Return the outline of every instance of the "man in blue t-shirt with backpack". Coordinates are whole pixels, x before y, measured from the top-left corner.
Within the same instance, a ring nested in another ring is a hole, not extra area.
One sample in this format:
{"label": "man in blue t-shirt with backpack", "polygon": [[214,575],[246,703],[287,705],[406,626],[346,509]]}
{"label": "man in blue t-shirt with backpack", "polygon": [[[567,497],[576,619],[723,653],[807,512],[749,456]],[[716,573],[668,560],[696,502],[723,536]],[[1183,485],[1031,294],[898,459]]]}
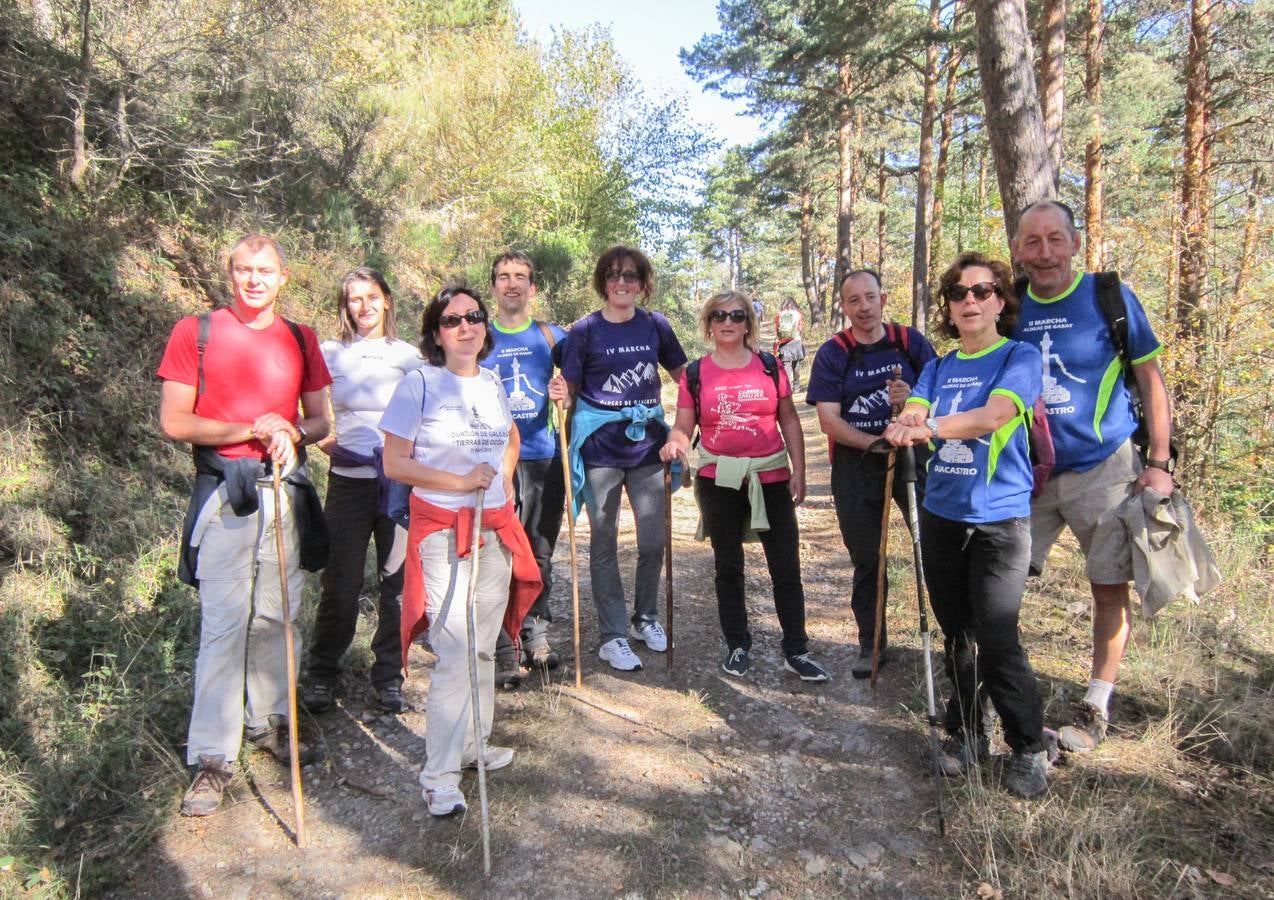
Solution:
{"label": "man in blue t-shirt with backpack", "polygon": [[481,364],[501,377],[521,440],[516,482],[516,508],[540,570],[543,588],[525,618],[521,633],[523,656],[518,658],[511,636],[501,633],[497,643],[497,683],[508,690],[518,687],[522,680],[521,664],[555,670],[561,661],[548,641],[548,626],[552,619],[549,604],[552,581],[551,560],[560,531],[565,501],[565,483],[547,385],[553,374],[555,345],[566,335],[561,328],[532,319],[528,306],[537,293],[533,261],[522,251],[508,251],[497,257],[492,265],[491,280],[496,313],[490,325],[494,348]]}
{"label": "man in blue t-shirt with backpack", "polygon": [[[919,331],[881,318],[887,297],[878,274],[866,268],[848,272],[840,286],[841,306],[849,327],[821,345],[811,368],[806,402],[816,407],[822,432],[828,437],[832,460],[831,487],[840,530],[854,566],[851,606],[859,632],[859,657],[850,667],[854,678],[869,678],[876,625],[877,583],[887,455],[867,450],[878,439],[890,421],[893,406],[904,403],[925,364],[936,356],[933,347]],[[892,496],[906,516],[906,494],[903,479],[893,480]],[[886,662],[887,635],[883,620],[880,624],[880,666]],[[893,379],[894,368],[901,368],[901,378]],[[917,447],[921,472],[925,458]]]}
{"label": "man in blue t-shirt with backpack", "polygon": [[[1057,457],[1052,477],[1032,505],[1032,571],[1039,572],[1063,527],[1070,527],[1087,559],[1086,570],[1094,600],[1092,669],[1088,690],[1071,723],[1059,730],[1062,748],[1080,753],[1094,749],[1105,736],[1111,694],[1130,630],[1129,582],[1133,576],[1131,547],[1122,528],[1112,527],[1114,510],[1126,497],[1148,486],[1167,497],[1173,493],[1170,401],[1157,359],[1162,349],[1136,296],[1111,273],[1075,273],[1072,263],[1081,246],[1072,211],[1065,204],[1045,199],[1024,210],[1011,244],[1013,256],[1025,271],[1030,285],[1021,293],[1021,314],[1014,338],[1039,347],[1043,360],[1043,391]],[[1137,442],[1138,418],[1130,389],[1140,392],[1145,440]],[[1144,443],[1144,458],[1133,444]]]}

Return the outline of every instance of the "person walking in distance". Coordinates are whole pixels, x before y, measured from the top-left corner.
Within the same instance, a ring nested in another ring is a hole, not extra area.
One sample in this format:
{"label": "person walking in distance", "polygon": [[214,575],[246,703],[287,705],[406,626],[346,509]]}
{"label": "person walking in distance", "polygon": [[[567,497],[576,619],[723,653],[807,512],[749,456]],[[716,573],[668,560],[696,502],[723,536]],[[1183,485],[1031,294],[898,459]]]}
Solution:
{"label": "person walking in distance", "polygon": [[[1157,359],[1163,350],[1137,297],[1111,273],[1077,273],[1072,265],[1081,245],[1071,209],[1060,202],[1045,200],[1031,205],[1022,214],[1011,244],[1013,256],[1025,271],[1028,283],[1014,337],[1042,350],[1043,391],[1056,453],[1053,475],[1032,505],[1032,572],[1042,571],[1051,547],[1064,527],[1070,527],[1086,557],[1086,571],[1094,603],[1092,620],[1093,656],[1087,693],[1074,709],[1071,721],[1058,731],[1062,749],[1084,753],[1097,747],[1106,735],[1110,700],[1130,631],[1129,581],[1133,578],[1131,546],[1123,529],[1115,526],[1113,512],[1128,495],[1149,487],[1168,497],[1173,493],[1170,402]],[[1136,385],[1144,412],[1146,451],[1143,459],[1133,441],[1139,425],[1129,388]],[[1106,291],[1124,319],[1122,340],[1104,311]]]}
{"label": "person walking in distance", "polygon": [[558,669],[560,658],[547,637],[552,617],[549,602],[552,585],[552,558],[561,527],[565,503],[565,484],[558,442],[555,438],[548,384],[554,372],[554,349],[566,335],[560,327],[532,319],[529,308],[537,293],[535,269],[530,257],[519,250],[500,254],[491,265],[491,284],[497,313],[491,324],[493,351],[481,364],[497,373],[505,387],[511,412],[521,438],[515,481],[517,512],[539,567],[543,587],[522,625],[520,660],[510,636],[500,632],[497,648],[496,684],[515,689],[522,681],[521,664],[546,670]]}
{"label": "person walking in distance", "polygon": [[[879,556],[886,473],[886,455],[868,450],[888,426],[893,406],[904,403],[925,364],[936,357],[932,346],[918,330],[882,319],[887,299],[877,272],[863,269],[849,272],[840,283],[840,303],[849,327],[821,345],[811,368],[806,402],[816,407],[821,430],[829,439],[832,466],[831,486],[840,532],[853,564],[851,607],[859,635],[859,653],[850,671],[855,678],[870,678],[876,627],[878,567],[886,563]],[[906,516],[906,492],[901,478],[893,480],[892,497]],[[880,622],[879,667],[886,663],[887,628]],[[919,471],[923,473],[924,449],[917,447]],[[923,481],[917,484],[918,500],[923,494]],[[901,378],[893,378],[894,369],[901,369]]]}
{"label": "person walking in distance", "polygon": [[[238,240],[226,258],[232,303],[228,307],[178,321],[170,336],[157,373],[162,382],[159,421],[166,438],[191,443],[195,459],[195,486],[183,530],[179,577],[200,589],[200,635],[186,757],[195,774],[181,804],[182,815],[205,816],[216,811],[231,780],[243,738],[288,764],[288,676],[284,650],[284,629],[296,626],[283,620],[276,530],[283,529],[289,596],[299,599],[304,584],[300,569],[317,570],[326,561],[327,538],[318,497],[307,476],[302,446],[323,439],[329,430],[326,390],[331,380],[312,329],[285,320],[276,310],[276,301],[289,276],[283,252],[274,238],[254,233]],[[275,508],[271,469],[278,466],[286,484],[281,508]],[[299,603],[288,610],[293,621]],[[302,765],[310,758],[302,749]]]}
{"label": "person walking in distance", "polygon": [[379,708],[394,715],[405,711],[400,645],[400,601],[407,534],[405,524],[391,518],[390,487],[382,466],[383,437],[377,425],[399,380],[424,363],[416,346],[397,338],[396,303],[386,279],[378,270],[361,266],[343,276],[337,295],[339,337],[320,346],[332,378],[331,400],[336,432],[317,444],[331,459],[325,510],[329,531],[341,537],[332,547],[321,581],[321,591],[308,658],[307,679],[301,702],[309,712],[317,714],[331,710],[341,675],[341,658],[354,640],[369,542],[376,540],[377,625],[371,644],[374,659],[369,678]]}
{"label": "person walking in distance", "polygon": [[[562,346],[561,374],[553,380],[551,399],[576,396],[570,446],[573,497],[587,506],[590,525],[590,573],[601,638],[600,658],[619,671],[641,670],[641,660],[630,648],[629,637],[658,653],[667,650],[667,636],[657,617],[660,574],[665,552],[663,467],[659,455],[667,433],[661,401],[659,367],[678,380],[686,363],[685,353],[664,315],[641,308],[654,290],[653,270],[647,257],[635,248],[616,246],[604,251],[595,266],[592,284],[604,305],[573,324]],[[626,490],[635,521],[638,554],[632,615],[628,617],[617,553],[619,501]]]}

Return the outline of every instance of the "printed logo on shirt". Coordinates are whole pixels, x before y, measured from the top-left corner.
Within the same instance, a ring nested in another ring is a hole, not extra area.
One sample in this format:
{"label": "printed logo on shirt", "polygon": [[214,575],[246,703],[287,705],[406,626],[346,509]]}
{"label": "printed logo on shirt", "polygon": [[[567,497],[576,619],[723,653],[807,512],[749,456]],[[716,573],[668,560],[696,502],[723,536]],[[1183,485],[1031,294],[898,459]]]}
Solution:
{"label": "printed logo on shirt", "polygon": [[515,356],[512,360],[512,375],[506,378],[500,369],[501,378],[505,385],[510,408],[517,419],[535,418],[532,414],[540,405],[531,395],[542,399],[546,393],[536,390],[526,374],[522,372],[519,360]]}
{"label": "printed logo on shirt", "polygon": [[[711,409],[717,416],[717,421],[712,433],[712,443],[716,445],[724,432],[742,431],[755,437],[760,437],[760,430],[752,425],[760,418],[756,414],[739,412],[743,401],[747,399],[761,399],[765,396],[763,390],[748,388],[740,390],[736,387],[732,390],[728,388],[717,390],[717,402]],[[736,399],[730,399],[732,392]]]}
{"label": "printed logo on shirt", "polygon": [[603,391],[609,393],[622,394],[634,387],[653,382],[658,383],[658,375],[655,365],[649,362],[642,362],[622,372],[611,374],[602,386]]}
{"label": "printed logo on shirt", "polygon": [[1022,329],[1024,333],[1043,332],[1040,338],[1039,347],[1042,358],[1043,389],[1042,396],[1051,415],[1063,415],[1076,412],[1076,408],[1071,402],[1072,396],[1070,391],[1053,372],[1054,367],[1059,374],[1070,382],[1084,385],[1088,381],[1069,372],[1061,355],[1052,351],[1054,342],[1049,329],[1066,330],[1074,327],[1073,323],[1062,317],[1053,317],[1034,321]]}

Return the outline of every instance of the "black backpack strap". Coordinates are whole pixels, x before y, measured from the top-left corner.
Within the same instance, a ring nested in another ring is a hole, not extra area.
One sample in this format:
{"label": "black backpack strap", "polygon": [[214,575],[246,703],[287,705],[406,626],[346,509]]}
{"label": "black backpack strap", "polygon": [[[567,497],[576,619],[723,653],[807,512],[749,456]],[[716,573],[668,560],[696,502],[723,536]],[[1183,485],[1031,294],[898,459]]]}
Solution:
{"label": "black backpack strap", "polygon": [[304,334],[300,326],[296,323],[286,318],[282,319],[291,332],[297,344],[301,354],[302,360],[302,385],[304,385],[308,377],[308,365],[307,346]]}
{"label": "black backpack strap", "polygon": [[540,332],[548,347],[550,352],[555,348],[556,342],[551,330],[546,324],[537,320],[532,320]]}
{"label": "black backpack strap", "polygon": [[1132,367],[1128,346],[1128,333],[1127,310],[1120,285],[1118,273],[1112,271],[1095,273],[1095,290],[1097,302],[1110,331],[1112,340],[1125,369]]}
{"label": "black backpack strap", "polygon": [[204,372],[204,360],[206,348],[210,337],[211,319],[211,311],[199,314],[198,321],[197,350],[198,369],[197,376],[197,396],[205,393],[206,387]]}
{"label": "black backpack strap", "polygon": [[770,376],[774,383],[777,391],[779,384],[779,365],[777,359],[773,354],[763,350],[759,350],[758,355],[762,363],[764,371]]}
{"label": "black backpack strap", "polygon": [[699,395],[700,387],[700,369],[701,359],[696,359],[688,364],[686,368],[685,375],[687,382],[687,389],[692,397],[696,425],[700,420],[700,399]]}

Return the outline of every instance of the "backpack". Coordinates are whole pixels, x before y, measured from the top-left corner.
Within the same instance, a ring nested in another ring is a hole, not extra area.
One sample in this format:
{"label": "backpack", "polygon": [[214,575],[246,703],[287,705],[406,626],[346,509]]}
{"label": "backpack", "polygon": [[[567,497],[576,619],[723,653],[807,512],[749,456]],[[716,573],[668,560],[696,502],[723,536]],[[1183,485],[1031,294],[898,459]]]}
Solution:
{"label": "backpack", "polygon": [[[685,374],[687,385],[687,389],[693,400],[696,426],[699,422],[701,410],[700,403],[700,391],[701,387],[700,366],[702,358],[689,362],[686,368]],[[764,371],[773,381],[777,392],[780,383],[778,362],[774,355],[762,350],[756,352],[761,360]],[[698,445],[698,436],[695,437],[694,446]]]}
{"label": "backpack", "polygon": [[[1029,458],[1032,467],[1033,481],[1031,496],[1036,498],[1042,493],[1055,465],[1055,451],[1046,405],[1041,394],[1036,400],[1032,408],[1024,411],[1024,421],[1027,437]],[[1000,379],[1019,343],[1015,341],[990,383],[994,385]],[[936,385],[940,376],[941,362],[956,352],[940,359],[936,365],[934,381]]]}
{"label": "backpack", "polygon": [[[1122,291],[1118,273],[1113,271],[1094,273],[1097,303],[1109,330],[1124,372],[1124,385],[1129,395],[1137,425],[1131,438],[1144,464],[1149,455],[1149,434],[1139,387],[1132,372],[1132,361],[1128,344],[1128,331],[1127,308]],[[1019,299],[1026,297],[1030,279],[1024,276],[1015,281],[1014,289]],[[1174,443],[1170,442],[1169,449],[1170,459],[1175,462],[1179,453]]]}
{"label": "backpack", "polygon": [[795,338],[800,318],[799,311],[791,309],[786,309],[779,313],[777,331],[779,338]]}

